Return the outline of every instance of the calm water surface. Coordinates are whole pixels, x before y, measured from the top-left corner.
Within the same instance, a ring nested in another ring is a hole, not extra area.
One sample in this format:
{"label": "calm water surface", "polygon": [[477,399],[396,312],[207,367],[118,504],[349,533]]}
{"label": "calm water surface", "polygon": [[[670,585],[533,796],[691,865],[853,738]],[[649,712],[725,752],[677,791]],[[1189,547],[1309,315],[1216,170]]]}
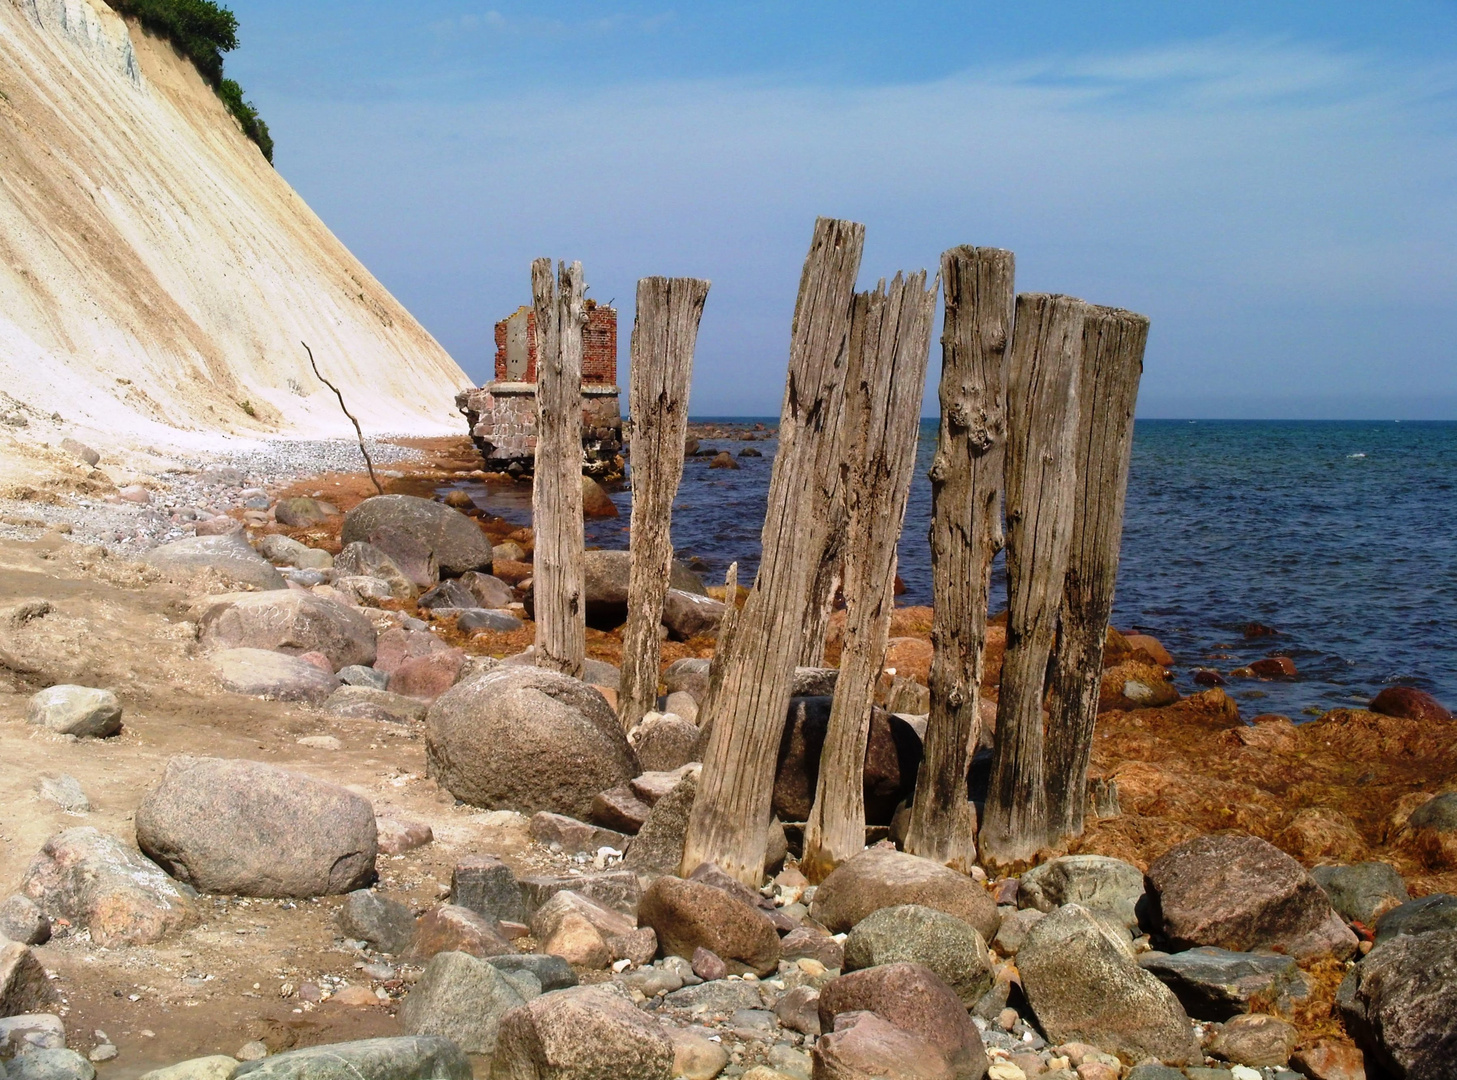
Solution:
{"label": "calm water surface", "polygon": [[[1404,683],[1427,689],[1451,707],[1457,699],[1457,423],[1138,421],[1136,429],[1114,624],[1156,635],[1175,656],[1180,688],[1190,693],[1195,668],[1231,669],[1276,651],[1294,658],[1301,676],[1289,682],[1229,681],[1245,716],[1268,711],[1293,715],[1366,701],[1385,684]],[[704,448],[737,451],[752,444],[765,456],[740,459],[741,470],[709,470],[707,457],[688,460],[674,513],[673,537],[680,556],[700,560],[711,583],[736,559],[745,584],[755,570],[775,443],[699,440]],[[923,423],[917,465],[900,552],[900,572],[908,588],[900,604],[931,603],[929,552],[930,487],[926,476],[935,447],[936,421]],[[530,493],[524,486],[515,490],[473,489],[483,507],[510,520],[530,521]],[[630,491],[614,492],[622,518],[588,523],[588,546],[626,547]],[[1246,641],[1240,629],[1252,620],[1274,627],[1280,636]],[[1005,579],[998,559],[993,586],[993,609],[1005,607]],[[775,425],[777,417],[731,419]]]}

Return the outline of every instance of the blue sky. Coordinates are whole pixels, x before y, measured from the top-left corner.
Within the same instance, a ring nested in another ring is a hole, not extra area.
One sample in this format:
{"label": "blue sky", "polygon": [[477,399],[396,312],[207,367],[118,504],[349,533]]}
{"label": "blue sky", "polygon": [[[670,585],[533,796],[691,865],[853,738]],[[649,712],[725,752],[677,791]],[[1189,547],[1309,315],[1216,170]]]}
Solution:
{"label": "blue sky", "polygon": [[777,414],[797,278],[815,215],[849,217],[868,225],[861,283],[936,264],[941,250],[962,242],[1015,250],[1019,290],[1059,291],[1144,312],[1153,320],[1139,415],[1191,417],[1372,417],[1457,419],[1457,3],[746,3],[650,4],[233,0],[244,46],[227,63],[272,127],[279,171],[474,377],[487,376],[493,322],[529,299],[528,266],[535,255],[582,259],[591,295],[620,307],[623,387],[635,280],[647,274],[689,274],[712,279],[695,365],[694,414]]}

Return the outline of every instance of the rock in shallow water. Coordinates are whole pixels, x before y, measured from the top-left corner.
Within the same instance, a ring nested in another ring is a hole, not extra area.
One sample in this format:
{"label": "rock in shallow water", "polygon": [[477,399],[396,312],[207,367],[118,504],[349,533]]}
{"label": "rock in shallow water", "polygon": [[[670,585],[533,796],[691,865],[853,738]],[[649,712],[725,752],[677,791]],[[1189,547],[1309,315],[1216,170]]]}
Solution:
{"label": "rock in shallow water", "polygon": [[299,773],[256,762],[213,758],[171,758],[161,781],[147,794],[135,815],[138,846],[173,876],[201,890],[229,895],[276,897],[308,897],[349,892],[369,883],[374,877],[377,838],[374,813],[369,801],[343,788]]}

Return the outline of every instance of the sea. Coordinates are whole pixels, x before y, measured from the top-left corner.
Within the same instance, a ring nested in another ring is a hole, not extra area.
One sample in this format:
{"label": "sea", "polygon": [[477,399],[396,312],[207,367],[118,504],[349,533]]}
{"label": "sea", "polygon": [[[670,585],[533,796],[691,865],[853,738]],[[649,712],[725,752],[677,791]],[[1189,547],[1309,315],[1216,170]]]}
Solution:
{"label": "sea", "polygon": [[[1121,631],[1153,634],[1173,654],[1176,683],[1184,694],[1198,690],[1192,677],[1199,668],[1220,671],[1245,716],[1274,712],[1299,719],[1365,703],[1386,685],[1405,684],[1429,691],[1451,708],[1457,707],[1457,422],[1138,420],[1135,433],[1113,622]],[[772,438],[754,442],[700,439],[702,449],[737,452],[750,445],[764,456],[737,458],[740,470],[709,470],[707,456],[687,460],[671,527],[676,551],[713,584],[737,560],[742,584],[753,582],[775,446]],[[931,604],[929,467],[936,448],[937,420],[928,417],[921,425],[917,462],[899,553],[902,605]],[[626,486],[611,494],[623,516],[587,522],[587,546],[627,547],[631,492]],[[530,521],[530,495],[523,487],[472,492],[485,509],[511,520]],[[1272,653],[1289,656],[1299,671],[1293,679],[1264,681],[1229,676],[1231,671]],[[1005,573],[999,556],[993,574],[992,611],[1006,607]],[[778,417],[701,417],[703,423],[777,425]],[[1246,638],[1244,628],[1253,622],[1272,628],[1275,636]]]}

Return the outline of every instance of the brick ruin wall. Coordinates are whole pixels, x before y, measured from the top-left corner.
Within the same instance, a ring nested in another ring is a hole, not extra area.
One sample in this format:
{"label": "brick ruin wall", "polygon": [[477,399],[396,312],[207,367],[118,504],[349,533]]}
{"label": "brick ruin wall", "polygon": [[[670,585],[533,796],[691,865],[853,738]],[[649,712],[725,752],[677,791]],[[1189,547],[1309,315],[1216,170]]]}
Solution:
{"label": "brick ruin wall", "polygon": [[[582,381],[585,385],[617,385],[617,313],[614,308],[599,306],[589,301],[586,325],[583,332]],[[495,381],[507,381],[507,327],[509,319],[495,323]],[[535,384],[537,377],[537,348],[534,310],[526,312],[527,326],[527,361],[525,374],[521,381]]]}

